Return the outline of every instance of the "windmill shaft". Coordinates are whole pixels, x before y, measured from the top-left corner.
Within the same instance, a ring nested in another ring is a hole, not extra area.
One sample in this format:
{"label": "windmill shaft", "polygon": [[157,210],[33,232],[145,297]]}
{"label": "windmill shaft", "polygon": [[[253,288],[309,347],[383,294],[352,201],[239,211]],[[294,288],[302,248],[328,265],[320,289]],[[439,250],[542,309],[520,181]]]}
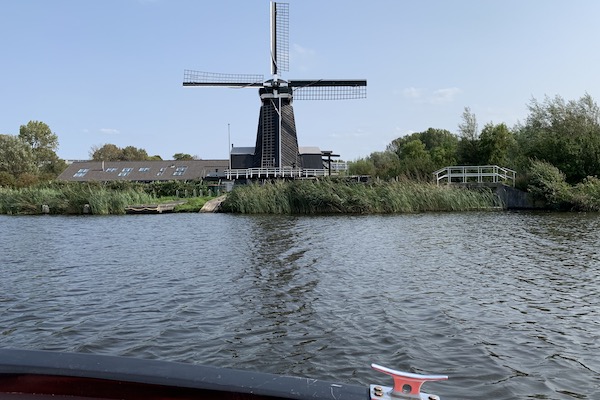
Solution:
{"label": "windmill shaft", "polygon": [[271,2],[271,74],[275,76],[281,71],[289,71],[289,3],[283,3]]}
{"label": "windmill shaft", "polygon": [[367,80],[331,80],[317,79],[315,80],[294,80],[289,82],[289,86],[296,87],[322,86],[349,86],[353,87],[362,86],[367,86]]}
{"label": "windmill shaft", "polygon": [[230,87],[234,88],[255,87],[262,87],[264,83],[241,82],[232,82],[228,83],[220,82],[184,82],[182,86],[207,86]]}
{"label": "windmill shaft", "polygon": [[270,32],[271,36],[270,41],[271,39],[271,74],[276,76],[277,72],[277,50],[276,27],[276,2],[270,2],[271,21]]}

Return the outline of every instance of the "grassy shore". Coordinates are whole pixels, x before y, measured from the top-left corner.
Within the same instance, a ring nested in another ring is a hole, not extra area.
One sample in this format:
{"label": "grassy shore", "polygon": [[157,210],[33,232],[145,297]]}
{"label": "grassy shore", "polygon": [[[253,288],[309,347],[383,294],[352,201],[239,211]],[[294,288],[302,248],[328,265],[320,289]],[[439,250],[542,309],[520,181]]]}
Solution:
{"label": "grassy shore", "polygon": [[285,182],[281,181],[262,185],[254,184],[237,187],[228,195],[221,208],[223,212],[251,214],[317,214],[340,213],[409,213],[433,211],[460,211],[486,209],[500,206],[499,199],[488,189],[470,190],[430,184],[407,182],[375,182],[370,184],[322,179]]}
{"label": "grassy shore", "polygon": [[[221,211],[248,214],[289,214],[370,213],[408,213],[432,211],[456,211],[486,209],[499,206],[497,197],[489,190],[471,190],[411,182],[388,182],[360,183],[320,179],[245,185],[236,187],[227,197],[221,207]],[[52,184],[18,189],[0,188],[0,214],[81,214],[88,213],[96,215],[124,214],[126,206],[138,204],[154,204],[173,201],[174,197],[156,197],[141,185],[125,185],[114,187],[97,184],[76,183],[72,184]],[[176,207],[174,212],[198,212],[211,197],[186,198],[186,203]]]}
{"label": "grassy shore", "polygon": [[80,185],[63,185],[21,188],[16,189],[0,188],[0,214],[42,214],[42,206],[47,206],[49,214],[83,214],[85,205],[89,205],[89,213],[99,215],[124,214],[126,206],[132,204],[147,203],[155,201],[153,197],[142,191],[135,189],[112,189],[97,185],[78,184]]}

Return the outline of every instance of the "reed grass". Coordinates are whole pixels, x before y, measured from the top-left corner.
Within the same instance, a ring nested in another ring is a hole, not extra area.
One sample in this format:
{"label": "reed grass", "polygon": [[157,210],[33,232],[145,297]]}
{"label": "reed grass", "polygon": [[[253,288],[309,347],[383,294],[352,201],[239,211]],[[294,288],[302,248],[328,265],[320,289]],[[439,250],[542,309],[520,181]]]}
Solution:
{"label": "reed grass", "polygon": [[91,213],[96,215],[119,214],[124,214],[127,205],[153,202],[154,198],[139,188],[113,189],[100,185],[94,184],[77,183],[73,184],[53,184],[42,186],[19,188],[0,188],[0,214],[42,214],[42,205],[47,205],[51,214],[84,214],[84,205],[88,204]]}
{"label": "reed grass", "polygon": [[485,188],[477,190],[403,181],[363,183],[326,179],[315,180],[279,181],[272,183],[246,185],[237,187],[228,195],[221,208],[225,212],[252,214],[309,214],[354,213],[366,214],[375,213],[411,213],[433,211],[460,211],[495,208],[501,206],[500,201],[490,189]]}

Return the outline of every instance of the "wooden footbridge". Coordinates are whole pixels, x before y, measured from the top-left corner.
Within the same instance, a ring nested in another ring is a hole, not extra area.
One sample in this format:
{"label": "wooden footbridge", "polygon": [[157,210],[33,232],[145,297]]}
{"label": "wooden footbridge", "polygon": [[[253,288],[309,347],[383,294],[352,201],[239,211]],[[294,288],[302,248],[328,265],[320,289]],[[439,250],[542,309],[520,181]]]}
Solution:
{"label": "wooden footbridge", "polygon": [[477,184],[481,185],[494,184],[502,184],[514,187],[516,178],[516,171],[495,165],[486,165],[482,166],[448,166],[432,173],[438,185],[441,183],[452,184]]}

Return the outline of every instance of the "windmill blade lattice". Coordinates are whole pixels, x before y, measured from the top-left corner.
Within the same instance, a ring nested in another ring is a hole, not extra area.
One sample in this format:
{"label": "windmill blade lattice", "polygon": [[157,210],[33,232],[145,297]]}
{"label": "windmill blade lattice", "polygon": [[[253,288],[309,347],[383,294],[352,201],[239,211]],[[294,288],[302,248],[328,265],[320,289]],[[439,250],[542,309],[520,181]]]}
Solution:
{"label": "windmill blade lattice", "polygon": [[272,65],[271,72],[274,76],[279,71],[289,71],[289,4],[272,2],[271,5],[271,51]]}
{"label": "windmill blade lattice", "polygon": [[366,80],[295,80],[289,82],[289,86],[293,88],[293,98],[296,100],[334,100],[355,99],[366,98]]}
{"label": "windmill blade lattice", "polygon": [[255,74],[233,74],[217,73],[188,70],[184,70],[184,75],[183,86],[214,86],[237,87],[252,87],[263,86],[264,76]]}

